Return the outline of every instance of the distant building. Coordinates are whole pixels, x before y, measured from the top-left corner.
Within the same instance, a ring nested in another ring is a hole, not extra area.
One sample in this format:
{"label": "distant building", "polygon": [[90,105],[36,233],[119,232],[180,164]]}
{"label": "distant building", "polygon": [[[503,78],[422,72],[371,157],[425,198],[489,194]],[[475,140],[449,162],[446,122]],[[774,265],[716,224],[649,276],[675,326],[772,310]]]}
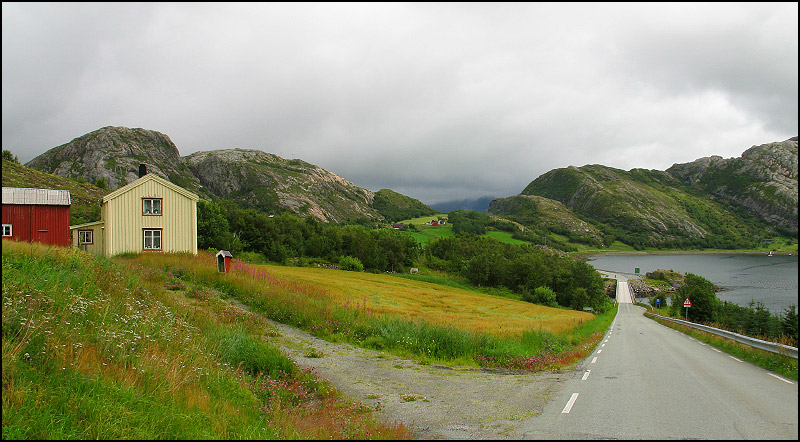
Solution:
{"label": "distant building", "polygon": [[2,238],[20,241],[36,242],[61,246],[70,246],[70,229],[69,225],[70,217],[71,197],[68,190],[41,189],[31,188],[2,187]]}
{"label": "distant building", "polygon": [[140,171],[141,178],[103,197],[101,209],[101,221],[70,226],[72,242],[75,246],[99,255],[110,256],[127,252],[189,252],[197,255],[197,195],[158,176]]}

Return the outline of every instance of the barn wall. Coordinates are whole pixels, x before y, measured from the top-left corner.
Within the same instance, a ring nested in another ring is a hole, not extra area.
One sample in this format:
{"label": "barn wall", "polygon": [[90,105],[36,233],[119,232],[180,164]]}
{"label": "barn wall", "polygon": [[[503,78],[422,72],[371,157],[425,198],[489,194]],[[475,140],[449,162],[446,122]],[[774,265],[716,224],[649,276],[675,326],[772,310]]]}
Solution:
{"label": "barn wall", "polygon": [[3,204],[2,209],[2,224],[12,224],[12,239],[19,241],[37,242],[69,247],[71,244],[69,224],[70,218],[70,206],[35,205],[25,204]]}

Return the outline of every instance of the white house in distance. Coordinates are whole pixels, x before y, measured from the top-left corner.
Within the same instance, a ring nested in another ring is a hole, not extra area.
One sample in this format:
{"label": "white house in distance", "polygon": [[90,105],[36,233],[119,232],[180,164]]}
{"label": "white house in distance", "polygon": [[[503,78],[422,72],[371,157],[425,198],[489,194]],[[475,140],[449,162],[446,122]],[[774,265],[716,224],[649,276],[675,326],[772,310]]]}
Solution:
{"label": "white house in distance", "polygon": [[110,256],[127,252],[189,252],[197,255],[197,195],[156,175],[143,173],[140,178],[104,196],[102,200],[100,221],[70,226],[70,231],[73,245],[82,249],[99,255]]}

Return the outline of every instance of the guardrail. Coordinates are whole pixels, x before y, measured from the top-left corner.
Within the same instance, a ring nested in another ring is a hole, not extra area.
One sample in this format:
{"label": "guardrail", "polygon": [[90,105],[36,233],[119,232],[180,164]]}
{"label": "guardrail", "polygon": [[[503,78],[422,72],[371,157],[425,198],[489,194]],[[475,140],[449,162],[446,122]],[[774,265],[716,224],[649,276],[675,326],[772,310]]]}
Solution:
{"label": "guardrail", "polygon": [[753,338],[736,333],[708,326],[674,318],[666,317],[648,312],[650,315],[672,322],[708,332],[716,335],[725,337],[750,346],[763,350],[787,356],[798,359],[798,348],[776,343]]}

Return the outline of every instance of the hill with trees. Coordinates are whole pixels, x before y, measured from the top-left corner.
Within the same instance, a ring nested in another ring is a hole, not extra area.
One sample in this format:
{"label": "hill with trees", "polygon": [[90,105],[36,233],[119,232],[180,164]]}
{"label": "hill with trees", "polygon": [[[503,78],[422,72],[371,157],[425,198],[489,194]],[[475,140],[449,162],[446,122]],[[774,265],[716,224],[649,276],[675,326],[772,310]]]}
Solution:
{"label": "hill with trees", "polygon": [[[754,248],[762,241],[778,236],[797,238],[797,140],[751,147],[741,157],[724,160],[720,157],[703,158],[690,163],[674,165],[666,171],[635,169],[627,171],[600,165],[573,166],[552,170],[536,178],[517,196],[495,200],[490,207],[489,213],[519,222],[528,227],[538,227],[567,236],[574,242],[594,243],[601,238],[605,247],[617,240],[640,250],[647,247],[667,249],[714,248],[721,249]],[[545,204],[547,200],[558,202]]]}

